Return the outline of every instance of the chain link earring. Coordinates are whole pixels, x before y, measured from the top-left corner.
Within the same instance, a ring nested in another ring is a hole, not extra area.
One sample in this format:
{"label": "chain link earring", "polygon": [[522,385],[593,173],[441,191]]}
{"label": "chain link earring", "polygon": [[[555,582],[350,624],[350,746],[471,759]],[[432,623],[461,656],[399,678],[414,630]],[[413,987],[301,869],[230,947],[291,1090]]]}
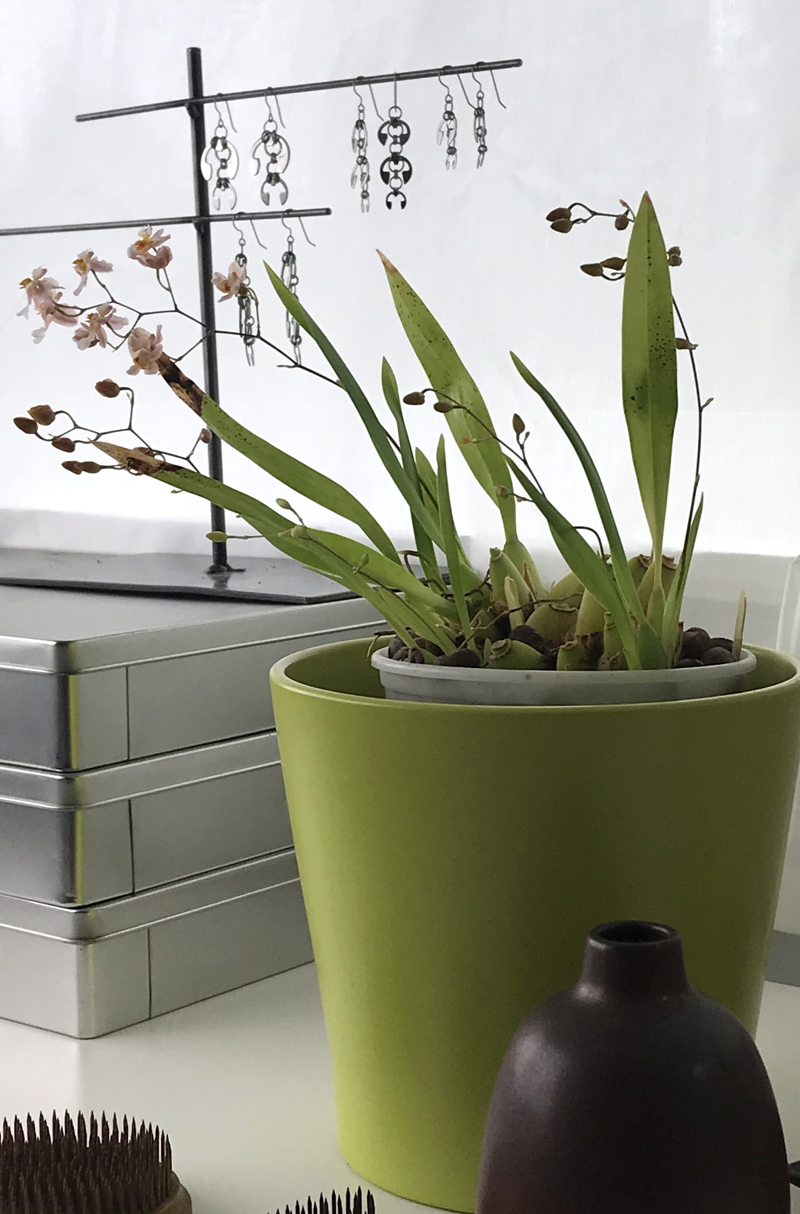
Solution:
{"label": "chain link earring", "polygon": [[[247,266],[246,243],[243,233],[236,222],[232,223],[239,236],[239,250],[234,259],[239,268],[239,282],[236,296],[239,312],[239,333],[245,349],[246,360],[249,366],[255,366],[255,344],[260,334],[260,320],[258,299],[250,284]],[[254,235],[259,244],[262,244],[257,235],[253,226]]]}
{"label": "chain link earring", "polygon": [[388,111],[388,119],[382,121],[378,131],[378,140],[383,145],[388,145],[390,155],[381,162],[380,173],[382,181],[390,187],[385,200],[387,208],[392,209],[395,201],[399,201],[400,210],[407,206],[407,198],[403,189],[412,177],[412,166],[404,151],[410,137],[410,126],[403,118],[403,112],[397,101],[397,78],[395,77],[393,102]]}
{"label": "chain link earring", "polygon": [[368,132],[365,119],[365,109],[362,98],[354,83],[353,90],[358,100],[357,116],[353,128],[351,138],[351,148],[357,154],[350,180],[351,188],[360,187],[361,212],[365,213],[369,212],[370,206],[370,168],[367,154],[368,144]]}
{"label": "chain link earring", "polygon": [[[291,228],[282,217],[281,222],[288,232],[286,249],[282,255],[281,268],[281,280],[290,292],[296,297],[299,280],[297,268],[297,259],[294,249],[294,238]],[[285,321],[286,334],[292,348],[292,352],[297,365],[302,366],[302,355],[301,350],[302,336],[298,322],[287,309]]]}
{"label": "chain link earring", "polygon": [[[289,145],[285,137],[278,132],[278,124],[272,112],[269,97],[265,95],[268,114],[261,133],[252,148],[250,164],[252,174],[257,175],[266,170],[266,175],[260,189],[261,201],[269,208],[272,193],[277,190],[280,205],[284,207],[289,195],[289,189],[283,177],[290,161],[291,154]],[[285,127],[280,110],[280,106],[276,96],[275,103],[281,125]],[[262,167],[262,157],[266,163]]]}
{"label": "chain link earring", "polygon": [[458,156],[456,143],[458,124],[454,109],[454,100],[449,88],[442,80],[440,75],[438,79],[440,84],[445,90],[444,108],[442,117],[437,128],[436,138],[438,146],[445,142],[446,148],[445,168],[449,170],[457,167]]}
{"label": "chain link earring", "polygon": [[[484,105],[485,95],[481,83],[472,71],[471,75],[477,86],[476,101],[474,105],[470,100],[459,74],[458,79],[466,100],[473,112],[473,134],[477,149],[477,168],[482,167],[488,149],[487,142],[487,131],[486,114]],[[497,99],[502,108],[507,108],[500,97],[494,73],[490,70],[490,74]]]}
{"label": "chain link earring", "polygon": [[[228,130],[221,113],[218,102],[213,102],[217,117],[217,123],[213,134],[202,156],[201,169],[203,176],[209,183],[214,176],[215,180],[212,192],[212,202],[215,210],[220,210],[223,197],[229,210],[235,210],[237,202],[237,192],[232,182],[238,172],[239,160],[235,147],[228,140]],[[226,101],[226,106],[231,129],[236,133],[229,105]]]}

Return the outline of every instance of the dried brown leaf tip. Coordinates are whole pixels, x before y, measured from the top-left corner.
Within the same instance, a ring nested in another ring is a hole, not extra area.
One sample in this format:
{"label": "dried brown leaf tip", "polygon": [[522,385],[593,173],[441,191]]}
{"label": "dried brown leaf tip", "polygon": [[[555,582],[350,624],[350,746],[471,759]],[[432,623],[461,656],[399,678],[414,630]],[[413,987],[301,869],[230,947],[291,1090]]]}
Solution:
{"label": "dried brown leaf tip", "polygon": [[41,425],[51,425],[55,419],[56,414],[49,405],[35,406],[28,410],[29,416],[36,422]]}
{"label": "dried brown leaf tip", "polygon": [[122,389],[116,382],[109,378],[97,382],[94,389],[102,396],[111,399],[117,397]]}

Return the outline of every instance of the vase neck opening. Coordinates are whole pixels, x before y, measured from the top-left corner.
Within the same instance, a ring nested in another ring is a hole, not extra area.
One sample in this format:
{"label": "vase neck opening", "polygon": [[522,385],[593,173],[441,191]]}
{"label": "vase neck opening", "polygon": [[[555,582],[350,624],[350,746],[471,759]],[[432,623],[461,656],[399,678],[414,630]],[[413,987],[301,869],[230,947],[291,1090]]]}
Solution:
{"label": "vase neck opening", "polygon": [[624,998],[635,998],[679,995],[689,989],[684,962],[681,938],[676,930],[665,925],[643,921],[620,921],[600,925],[591,932],[587,940],[580,986],[584,994]]}

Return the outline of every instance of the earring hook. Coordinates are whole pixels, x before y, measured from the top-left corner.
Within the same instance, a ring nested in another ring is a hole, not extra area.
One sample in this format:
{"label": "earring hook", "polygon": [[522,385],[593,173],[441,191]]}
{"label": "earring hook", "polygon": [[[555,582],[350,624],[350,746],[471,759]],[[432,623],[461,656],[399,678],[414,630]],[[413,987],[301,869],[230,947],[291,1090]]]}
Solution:
{"label": "earring hook", "polygon": [[363,105],[363,100],[362,96],[359,92],[356,84],[364,78],[359,77],[352,83],[352,88],[359,101],[360,104]]}
{"label": "earring hook", "polygon": [[457,77],[458,81],[468,105],[474,110],[476,107],[470,100],[465,87],[460,73],[457,73]]}
{"label": "earring hook", "polygon": [[251,217],[250,223],[256,243],[262,248],[266,250],[269,247],[264,243],[263,243],[259,236],[253,219]]}
{"label": "earring hook", "polygon": [[[278,118],[281,126],[285,129],[285,123],[283,119],[279,100],[277,94],[272,94],[272,99],[274,100],[278,115]],[[269,94],[265,93],[264,98],[268,111],[269,117],[273,118]]]}
{"label": "earring hook", "polygon": [[[296,219],[300,226],[307,243],[313,247],[317,247],[315,242],[310,239],[304,225],[302,216],[292,216]],[[281,223],[294,240],[294,234],[292,229],[286,219],[285,215],[281,215]]]}
{"label": "earring hook", "polygon": [[243,254],[246,244],[246,240],[244,234],[237,221],[241,217],[242,213],[240,211],[231,221],[232,226],[237,233],[238,233],[240,250]]}
{"label": "earring hook", "polygon": [[[226,107],[230,126],[234,133],[238,133],[233,120],[229,101],[226,100],[224,103]],[[214,100],[214,108],[217,114],[219,120],[224,126],[224,121],[221,114],[219,101]]]}
{"label": "earring hook", "polygon": [[[449,85],[444,82],[441,77],[441,71],[437,77],[439,83],[449,94],[450,90]],[[442,70],[443,71],[451,65],[445,65]]]}
{"label": "earring hook", "polygon": [[[487,69],[489,72],[496,97],[498,102],[502,108],[507,109],[507,107],[500,97],[499,91],[493,69]],[[482,89],[482,84],[477,78],[474,69],[471,73],[472,77],[479,89]],[[482,68],[482,61],[478,61],[476,66],[480,71]]]}
{"label": "earring hook", "polygon": [[383,123],[384,119],[379,110],[376,102],[373,90],[372,84],[368,83],[368,88],[376,114],[380,121]]}

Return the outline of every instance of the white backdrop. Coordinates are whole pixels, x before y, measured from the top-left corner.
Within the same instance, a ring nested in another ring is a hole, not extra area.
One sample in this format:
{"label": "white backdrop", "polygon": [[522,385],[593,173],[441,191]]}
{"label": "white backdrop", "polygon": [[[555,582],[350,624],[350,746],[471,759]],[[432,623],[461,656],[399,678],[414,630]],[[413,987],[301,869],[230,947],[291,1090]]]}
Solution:
{"label": "white backdrop", "polygon": [[[203,47],[207,92],[520,55],[524,68],[498,74],[504,112],[486,81],[489,149],[484,168],[476,172],[468,109],[457,89],[461,156],[456,173],[446,173],[435,133],[444,94],[435,80],[402,86],[398,97],[413,130],[408,150],[414,169],[406,212],[387,212],[377,176],[376,118],[369,112],[374,208],[363,217],[349,182],[355,97],[348,91],[283,99],[282,110],[293,155],[288,177],[294,206],[332,206],[333,218],[308,223],[316,249],[297,239],[302,296],[378,402],[380,355],[393,361],[405,392],[422,381],[398,327],[374,250],[379,246],[395,261],[441,319],[483,388],[500,426],[518,409],[531,421],[536,463],[552,496],[576,522],[592,518],[575,462],[556,428],[513,373],[506,351],[517,350],[572,413],[596,455],[632,550],[645,542],[618,399],[619,287],[582,276],[578,264],[622,251],[625,239],[600,221],[560,237],[543,220],[550,207],[582,199],[604,210],[651,190],[668,240],[684,250],[674,283],[698,349],[704,394],[711,396],[704,477],[707,505],[700,546],[707,551],[790,554],[800,547],[800,426],[796,365],[800,310],[800,78],[795,61],[800,15],[794,0],[558,0],[494,0],[404,0],[349,3],[194,0],[156,10],[114,0],[88,5],[69,0],[4,0],[0,24],[4,55],[0,107],[4,151],[0,195],[1,226],[180,213],[192,209],[187,118],[181,110],[77,126],[75,113],[185,95],[185,47]],[[71,259],[89,242],[81,236],[12,238],[0,241],[1,416],[6,456],[0,494],[5,544],[143,549],[202,546],[208,518],[203,504],[125,475],[72,478],[49,449],[13,429],[10,417],[39,402],[74,409],[81,418],[111,418],[117,402],[100,401],[90,386],[106,374],[124,378],[125,356],[75,349],[68,330],[54,330],[35,348],[22,318],[18,280],[39,264],[72,287]],[[404,539],[407,519],[343,394],[298,372],[276,369],[272,354],[259,349],[254,372],[233,339],[222,351],[223,403],[250,426],[347,483]],[[159,379],[138,377],[140,422],[151,441],[176,450],[189,446],[195,427]],[[235,104],[241,206],[256,206],[256,186],[245,161],[266,113],[261,100]],[[464,474],[455,487],[461,530],[484,542],[499,534],[491,510]],[[117,263],[129,298],[148,298],[148,272],[126,261],[127,232],[92,236],[96,253]],[[688,390],[678,440],[672,539],[680,537],[690,478],[693,417]],[[184,305],[193,308],[194,237],[186,228],[174,230],[175,278]],[[229,455],[228,480],[271,499],[276,490]],[[258,268],[253,270],[269,334],[281,337],[282,317]],[[440,418],[417,409],[415,433],[432,451]],[[236,249],[232,231],[215,230],[216,266],[224,270]],[[284,232],[263,224],[273,265],[280,261]],[[533,547],[545,542],[545,530],[530,510],[523,529]],[[234,303],[219,307],[219,321],[235,327]],[[384,111],[392,90],[375,92]]]}

